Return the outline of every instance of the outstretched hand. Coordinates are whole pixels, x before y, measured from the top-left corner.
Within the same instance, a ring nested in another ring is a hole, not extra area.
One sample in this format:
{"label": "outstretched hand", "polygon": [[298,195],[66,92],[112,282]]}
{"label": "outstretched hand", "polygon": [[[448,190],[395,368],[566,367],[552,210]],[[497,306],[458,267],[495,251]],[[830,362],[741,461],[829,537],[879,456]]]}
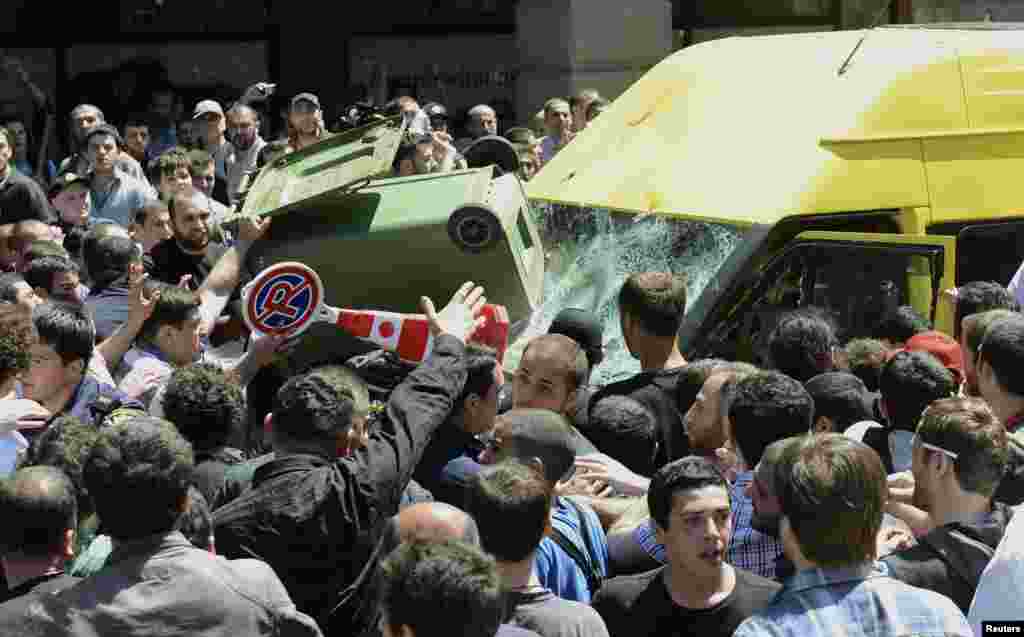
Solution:
{"label": "outstretched hand", "polygon": [[141,321],[145,321],[151,316],[160,297],[160,290],[153,291],[151,295],[147,297],[145,293],[145,282],[149,275],[145,273],[142,265],[137,263],[129,266],[129,315]]}
{"label": "outstretched hand", "polygon": [[262,218],[242,217],[239,222],[239,239],[243,241],[253,242],[258,240],[265,235],[271,224],[272,218],[268,216]]}
{"label": "outstretched hand", "polygon": [[482,314],[483,307],[486,303],[483,287],[477,286],[472,282],[467,282],[462,285],[449,302],[440,312],[436,311],[433,301],[428,296],[421,297],[421,307],[428,320],[431,332],[435,338],[443,334],[449,334],[465,342],[484,324],[486,319]]}

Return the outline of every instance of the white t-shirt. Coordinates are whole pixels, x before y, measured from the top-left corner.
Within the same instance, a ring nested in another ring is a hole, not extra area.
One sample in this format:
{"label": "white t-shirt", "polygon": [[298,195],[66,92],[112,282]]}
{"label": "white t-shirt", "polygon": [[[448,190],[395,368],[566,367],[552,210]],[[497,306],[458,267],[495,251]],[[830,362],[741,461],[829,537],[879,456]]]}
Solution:
{"label": "white t-shirt", "polygon": [[1024,598],[1024,507],[1017,506],[1014,510],[1014,514],[993,557],[982,574],[969,613],[968,619],[976,636],[982,636],[981,621],[1020,620],[1024,615],[1020,606]]}

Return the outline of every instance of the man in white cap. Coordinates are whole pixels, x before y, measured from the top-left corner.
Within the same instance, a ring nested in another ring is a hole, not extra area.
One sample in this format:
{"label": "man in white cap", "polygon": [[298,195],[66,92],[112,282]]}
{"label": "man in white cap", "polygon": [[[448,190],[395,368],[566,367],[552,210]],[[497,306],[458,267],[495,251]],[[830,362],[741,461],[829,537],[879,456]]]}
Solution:
{"label": "man in white cap", "polygon": [[202,120],[205,124],[205,131],[201,127],[199,131],[202,142],[202,146],[214,159],[216,177],[225,180],[227,179],[225,159],[231,154],[232,150],[230,143],[225,139],[226,122],[224,113],[219,103],[213,100],[202,100],[196,106],[193,113],[193,120]]}

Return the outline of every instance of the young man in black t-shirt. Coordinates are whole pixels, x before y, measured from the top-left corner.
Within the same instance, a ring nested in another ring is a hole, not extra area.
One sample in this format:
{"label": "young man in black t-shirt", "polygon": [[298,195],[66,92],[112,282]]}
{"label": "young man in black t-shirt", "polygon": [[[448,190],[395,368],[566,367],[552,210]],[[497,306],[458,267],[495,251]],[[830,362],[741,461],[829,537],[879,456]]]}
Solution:
{"label": "young man in black t-shirt", "polygon": [[668,565],[643,574],[617,577],[606,582],[592,604],[604,620],[612,637],[667,637],[681,635],[730,636],[743,620],[765,607],[781,586],[772,581],[733,567],[724,561],[731,533],[731,511],[728,484],[716,467],[706,458],[691,456],[667,464],[653,477],[647,497],[658,541],[666,547]]}

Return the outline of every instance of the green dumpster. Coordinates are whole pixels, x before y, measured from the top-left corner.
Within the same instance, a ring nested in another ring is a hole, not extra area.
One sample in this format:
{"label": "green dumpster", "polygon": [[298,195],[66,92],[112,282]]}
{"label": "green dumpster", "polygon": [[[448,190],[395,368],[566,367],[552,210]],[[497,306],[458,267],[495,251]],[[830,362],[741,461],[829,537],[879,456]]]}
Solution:
{"label": "green dumpster", "polygon": [[514,173],[503,174],[494,166],[400,178],[391,177],[391,166],[402,137],[401,120],[390,120],[337,135],[316,145],[284,157],[262,169],[246,195],[242,214],[276,217],[266,239],[250,250],[248,267],[254,272],[281,261],[301,261],[316,270],[326,287],[328,304],[339,307],[384,309],[401,312],[418,312],[418,295],[427,294],[442,304],[467,279],[486,286],[488,301],[505,305],[513,322],[527,318],[540,303],[544,270],[544,252],[521,184]]}

